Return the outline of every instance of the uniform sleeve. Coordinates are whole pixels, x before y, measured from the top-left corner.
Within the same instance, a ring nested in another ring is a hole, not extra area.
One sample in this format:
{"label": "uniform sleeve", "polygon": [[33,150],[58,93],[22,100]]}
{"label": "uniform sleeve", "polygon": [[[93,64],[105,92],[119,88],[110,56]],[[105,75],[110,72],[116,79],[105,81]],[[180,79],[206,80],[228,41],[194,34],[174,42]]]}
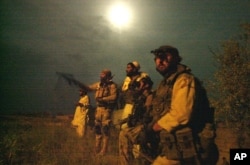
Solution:
{"label": "uniform sleeve", "polygon": [[112,84],[110,88],[110,95],[102,98],[104,102],[105,101],[108,102],[112,102],[116,101],[118,93],[117,85],[116,84]]}
{"label": "uniform sleeve", "polygon": [[192,76],[188,75],[180,75],[182,76],[178,77],[173,87],[172,99],[170,107],[170,111],[160,118],[157,123],[160,126],[169,132],[170,132],[179,126],[187,124],[189,122],[194,102],[195,90],[194,85],[194,79]]}
{"label": "uniform sleeve", "polygon": [[96,82],[96,83],[89,85],[88,88],[92,91],[96,91],[99,85],[99,82]]}
{"label": "uniform sleeve", "polygon": [[122,87],[122,90],[123,92],[127,90],[129,86],[129,84],[131,81],[131,79],[127,76],[124,80]]}

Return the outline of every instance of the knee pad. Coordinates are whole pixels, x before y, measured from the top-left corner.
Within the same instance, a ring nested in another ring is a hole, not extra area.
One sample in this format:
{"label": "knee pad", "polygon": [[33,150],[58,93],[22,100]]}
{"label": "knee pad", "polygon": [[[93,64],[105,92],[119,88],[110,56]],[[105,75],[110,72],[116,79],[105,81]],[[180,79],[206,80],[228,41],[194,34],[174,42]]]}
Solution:
{"label": "knee pad", "polygon": [[101,135],[101,129],[100,125],[95,125],[94,129],[96,134]]}
{"label": "knee pad", "polygon": [[109,134],[109,127],[110,126],[107,125],[103,126],[102,130],[103,128],[103,131],[104,135],[108,136]]}

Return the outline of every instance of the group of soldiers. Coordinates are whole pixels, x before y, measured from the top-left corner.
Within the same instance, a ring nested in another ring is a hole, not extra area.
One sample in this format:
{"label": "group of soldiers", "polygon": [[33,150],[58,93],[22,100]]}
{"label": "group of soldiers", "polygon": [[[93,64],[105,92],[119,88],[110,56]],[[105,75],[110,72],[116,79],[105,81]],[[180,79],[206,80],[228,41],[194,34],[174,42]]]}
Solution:
{"label": "group of soldiers", "polygon": [[[183,165],[190,164],[194,165],[198,164],[211,165],[216,163],[216,157],[211,155],[204,157],[199,153],[200,149],[197,143],[201,143],[200,136],[203,135],[201,127],[204,126],[200,123],[194,123],[199,121],[195,111],[198,90],[198,83],[188,67],[180,63],[182,59],[176,47],[165,45],[151,51],[154,56],[154,60],[157,72],[163,76],[163,80],[159,84],[156,90],[152,90],[153,82],[148,74],[140,71],[140,64],[136,61],[127,63],[126,70],[126,77],[120,90],[117,85],[112,79],[113,77],[111,71],[107,69],[102,70],[100,74],[100,82],[87,86],[82,84],[80,92],[81,98],[77,104],[79,108],[79,112],[87,114],[89,104],[89,100],[87,94],[88,91],[95,91],[95,98],[96,104],[94,129],[95,133],[95,152],[99,155],[106,155],[110,136],[110,128],[113,123],[111,119],[112,113],[117,105],[118,97],[122,99],[124,103],[122,116],[120,120],[119,147],[120,165],[142,164],[165,165]],[[207,124],[207,142],[212,144],[215,136],[212,124]],[[80,127],[80,136],[85,136]],[[72,124],[77,125],[73,119]]]}

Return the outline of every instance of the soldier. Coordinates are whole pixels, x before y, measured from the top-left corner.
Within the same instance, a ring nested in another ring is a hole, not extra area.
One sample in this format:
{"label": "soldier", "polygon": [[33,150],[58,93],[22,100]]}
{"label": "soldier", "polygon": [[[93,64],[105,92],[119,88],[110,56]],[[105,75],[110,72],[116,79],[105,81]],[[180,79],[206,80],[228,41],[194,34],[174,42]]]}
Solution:
{"label": "soldier", "polygon": [[[205,108],[198,116],[195,107],[199,98],[198,94],[200,93],[199,88],[198,89],[199,84],[195,77],[191,74],[191,70],[186,66],[180,63],[182,59],[179,55],[177,48],[166,45],[152,51],[154,58],[156,69],[164,78],[159,84],[152,102],[153,109],[152,110],[153,117],[151,129],[155,132],[159,132],[160,138],[161,152],[155,160],[154,159],[153,165],[170,165],[191,164],[193,165],[200,164],[200,160],[197,156],[197,149],[194,143],[192,143],[198,139],[197,133],[201,130],[199,127],[203,126],[202,115],[205,114]],[[209,132],[209,136],[213,139],[214,134]]]}
{"label": "soldier", "polygon": [[140,154],[140,146],[138,142],[138,137],[140,133],[144,127],[143,122],[143,118],[144,114],[146,114],[150,107],[152,99],[152,91],[151,91],[153,83],[149,76],[145,73],[138,71],[140,70],[140,66],[138,62],[134,61],[127,64],[126,72],[127,76],[124,81],[122,89],[124,96],[125,101],[125,105],[122,118],[121,129],[119,136],[119,144],[120,164],[124,165],[131,164],[134,158],[139,158]]}
{"label": "soldier", "polygon": [[95,91],[95,97],[97,108],[96,107],[95,121],[95,125],[94,127],[96,136],[95,149],[96,154],[102,155],[106,155],[110,134],[111,115],[116,105],[117,96],[118,96],[117,84],[112,81],[112,76],[113,78],[111,71],[107,69],[105,69],[101,71],[100,76],[100,82],[95,83],[87,87],[88,91],[89,90]]}
{"label": "soldier", "polygon": [[113,76],[112,75],[111,71],[108,69],[103,69],[100,74],[100,81],[88,86],[82,83],[74,78],[73,75],[59,72],[56,72],[57,75],[63,78],[71,85],[76,85],[83,89],[87,91],[95,91],[96,108],[95,117],[94,130],[95,128],[96,139],[95,150],[96,154],[103,155],[107,152],[107,150],[110,134],[111,115],[113,111],[117,104],[117,100],[118,94],[117,84],[112,81]]}
{"label": "soldier", "polygon": [[[149,77],[147,73],[143,72],[140,72],[140,65],[137,61],[133,61],[128,63],[126,69],[126,77],[124,81],[122,86],[122,90],[121,94],[123,99],[125,103],[125,105],[123,109],[122,119],[126,119],[128,116],[128,115],[132,113],[133,107],[137,98],[142,94],[136,90],[142,88],[139,86],[143,84],[141,83],[140,83],[143,78]],[[123,128],[127,127],[127,126],[126,122],[125,124],[122,124],[121,128]]]}
{"label": "soldier", "polygon": [[90,101],[89,96],[88,96],[86,91],[82,89],[80,89],[79,92],[80,98],[78,102],[76,103],[76,107],[74,117],[71,123],[75,128],[76,126],[76,132],[79,137],[83,137],[85,134],[87,116],[89,109],[90,105]]}

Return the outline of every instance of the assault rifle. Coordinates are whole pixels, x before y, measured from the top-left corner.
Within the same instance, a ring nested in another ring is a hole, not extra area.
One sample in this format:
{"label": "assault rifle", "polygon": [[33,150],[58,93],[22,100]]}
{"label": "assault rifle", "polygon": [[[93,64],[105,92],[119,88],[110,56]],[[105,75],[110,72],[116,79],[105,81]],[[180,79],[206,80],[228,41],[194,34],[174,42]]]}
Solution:
{"label": "assault rifle", "polygon": [[73,75],[71,74],[59,72],[56,72],[56,75],[60,77],[61,77],[67,81],[70,86],[73,85],[77,86],[82,89],[88,91],[90,91],[90,88],[86,85],[75,79]]}

